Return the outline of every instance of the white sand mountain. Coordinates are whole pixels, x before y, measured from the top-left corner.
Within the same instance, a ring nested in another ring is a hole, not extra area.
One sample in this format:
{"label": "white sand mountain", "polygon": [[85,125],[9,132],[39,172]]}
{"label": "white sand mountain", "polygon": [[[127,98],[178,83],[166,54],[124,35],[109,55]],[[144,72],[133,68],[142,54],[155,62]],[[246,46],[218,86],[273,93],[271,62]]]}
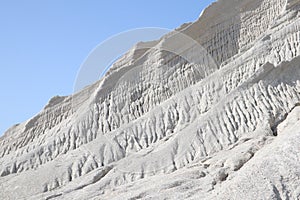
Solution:
{"label": "white sand mountain", "polygon": [[[112,66],[103,79],[71,97],[54,97],[38,115],[24,123],[12,127],[0,139],[0,199],[240,199],[300,199],[300,0],[219,0],[204,11],[196,22],[184,25],[177,30],[198,42],[205,51],[200,50],[194,45],[181,44],[177,39],[178,33],[173,32],[154,42],[138,44]],[[167,44],[176,52],[171,53],[160,48]],[[143,49],[138,46],[151,45],[152,49]],[[176,55],[177,50],[183,57]]]}

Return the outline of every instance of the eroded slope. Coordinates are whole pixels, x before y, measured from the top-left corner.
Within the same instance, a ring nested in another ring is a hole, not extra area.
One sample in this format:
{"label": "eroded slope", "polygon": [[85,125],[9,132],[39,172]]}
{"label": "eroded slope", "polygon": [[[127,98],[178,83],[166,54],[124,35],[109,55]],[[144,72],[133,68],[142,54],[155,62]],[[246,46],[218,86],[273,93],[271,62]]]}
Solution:
{"label": "eroded slope", "polygon": [[[237,191],[240,183],[245,183],[244,188],[250,187],[256,181],[260,181],[263,177],[255,176],[248,186],[243,178],[254,172],[239,169],[250,160],[256,166],[265,169],[272,167],[272,159],[265,166],[261,157],[252,159],[256,152],[268,152],[277,147],[279,138],[273,138],[283,130],[277,127],[300,100],[300,34],[299,1],[276,0],[220,0],[205,10],[196,22],[177,29],[195,40],[203,49],[194,44],[187,46],[177,42],[178,32],[170,33],[158,41],[137,45],[117,62],[113,66],[103,79],[71,97],[54,97],[41,113],[26,122],[11,128],[0,140],[0,196],[9,199],[24,198],[43,199],[41,198],[89,199],[93,197],[103,199],[120,198],[114,190],[123,191],[122,195],[133,198],[132,193],[141,198],[152,197],[163,198],[163,195],[184,199],[189,197],[208,198],[207,194],[227,196],[227,189],[223,190],[224,180],[230,178],[227,184],[234,183],[232,187]],[[294,193],[285,191],[280,187],[271,188],[265,197],[276,199],[279,194],[292,198]],[[292,139],[287,138],[287,145],[298,155],[295,143],[288,143]],[[161,176],[175,181],[160,183]],[[140,183],[147,185],[145,193],[141,193]],[[277,152],[279,159],[283,159],[284,154],[282,149]],[[251,190],[244,189],[241,195],[253,194]],[[166,46],[170,46],[176,53],[163,50]],[[155,196],[157,192],[166,189],[162,196]],[[144,45],[152,48],[148,49],[139,48]],[[284,178],[286,174],[282,171],[278,171]],[[298,165],[293,162],[292,171]],[[265,176],[267,180],[272,181],[270,176]],[[157,185],[150,185],[155,180]]]}

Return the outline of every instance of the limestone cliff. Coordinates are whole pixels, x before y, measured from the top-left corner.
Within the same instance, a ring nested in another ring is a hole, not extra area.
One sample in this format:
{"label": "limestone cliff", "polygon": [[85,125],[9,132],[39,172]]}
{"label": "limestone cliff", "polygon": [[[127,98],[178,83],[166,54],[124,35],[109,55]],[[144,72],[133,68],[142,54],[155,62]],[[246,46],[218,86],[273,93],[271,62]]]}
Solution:
{"label": "limestone cliff", "polygon": [[[300,199],[300,123],[299,119],[300,83],[300,0],[219,0],[204,10],[197,21],[183,26],[168,34],[157,41],[138,44],[115,63],[103,78],[94,84],[71,96],[63,97],[54,97],[37,116],[8,130],[0,140],[0,199],[177,199]],[[182,34],[190,37],[196,43],[184,43],[177,38]]]}

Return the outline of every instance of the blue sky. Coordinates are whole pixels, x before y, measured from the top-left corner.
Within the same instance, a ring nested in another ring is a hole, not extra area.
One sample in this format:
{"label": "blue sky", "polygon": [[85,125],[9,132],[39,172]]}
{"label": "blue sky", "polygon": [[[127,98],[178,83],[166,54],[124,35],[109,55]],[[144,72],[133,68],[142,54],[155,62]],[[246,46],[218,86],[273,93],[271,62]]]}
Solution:
{"label": "blue sky", "polygon": [[80,66],[88,55],[97,45],[113,35],[132,29],[146,27],[157,27],[173,29],[184,23],[196,20],[203,9],[214,1],[210,0],[187,0],[183,1],[159,0],[146,1],[136,0],[124,1],[118,0],[102,1],[90,0],[86,1],[62,0],[47,0],[43,1],[33,0],[20,1],[13,0],[9,1],[0,1],[0,71],[0,136],[7,129],[13,125],[24,121],[34,116],[44,107],[51,97],[58,95],[68,95],[72,93],[74,82]]}

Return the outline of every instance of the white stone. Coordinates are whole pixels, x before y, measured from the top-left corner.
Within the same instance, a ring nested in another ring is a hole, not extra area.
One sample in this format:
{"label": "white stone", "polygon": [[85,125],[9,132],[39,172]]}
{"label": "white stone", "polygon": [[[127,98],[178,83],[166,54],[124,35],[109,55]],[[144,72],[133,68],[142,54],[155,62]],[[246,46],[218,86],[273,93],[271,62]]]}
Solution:
{"label": "white stone", "polygon": [[[178,33],[174,32],[167,35],[158,41],[138,44],[113,65],[103,79],[70,97],[54,97],[40,113],[31,119],[8,130],[0,140],[0,199],[190,199],[300,199],[300,193],[300,112],[299,108],[300,96],[300,0],[220,0],[207,8],[196,22],[184,25],[177,30],[189,36],[199,43],[207,52],[200,50],[194,45],[188,46],[177,41]],[[200,63],[189,63],[173,54],[160,49],[168,44],[177,52],[183,52],[184,56]],[[143,51],[138,50],[142,45],[150,45],[154,48]]]}

